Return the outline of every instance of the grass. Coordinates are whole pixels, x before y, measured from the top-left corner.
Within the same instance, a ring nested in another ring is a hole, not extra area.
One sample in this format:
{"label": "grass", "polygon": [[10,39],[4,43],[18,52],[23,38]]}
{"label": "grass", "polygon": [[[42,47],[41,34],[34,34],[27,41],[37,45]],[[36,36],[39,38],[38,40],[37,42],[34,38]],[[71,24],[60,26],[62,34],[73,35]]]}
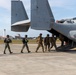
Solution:
{"label": "grass", "polygon": [[[15,44],[22,44],[22,40],[20,39],[21,40],[17,39],[19,40],[12,40],[12,43]],[[36,40],[34,39],[31,40],[30,38],[28,43],[33,44],[37,43],[36,42]],[[3,44],[4,42],[4,40],[0,40],[0,44]]]}
{"label": "grass", "polygon": [[[16,44],[22,44],[22,40],[20,39],[17,40],[15,39],[11,41],[13,42],[11,43]],[[29,42],[27,43],[32,44],[36,44],[36,39],[29,39]],[[0,44],[4,44],[4,40],[0,40]],[[58,43],[61,41],[57,40],[57,44]]]}

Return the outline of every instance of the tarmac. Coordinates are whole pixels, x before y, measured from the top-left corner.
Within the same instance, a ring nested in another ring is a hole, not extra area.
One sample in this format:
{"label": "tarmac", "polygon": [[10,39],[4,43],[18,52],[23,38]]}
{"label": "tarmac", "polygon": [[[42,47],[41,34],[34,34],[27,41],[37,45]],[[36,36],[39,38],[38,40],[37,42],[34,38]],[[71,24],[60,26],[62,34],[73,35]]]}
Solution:
{"label": "tarmac", "polygon": [[53,47],[52,49],[49,53],[48,51],[44,53],[42,52],[41,47],[38,52],[39,53],[35,53],[35,52],[37,45],[38,44],[29,44],[29,46],[31,53],[27,53],[26,47],[24,50],[24,53],[20,53],[22,46],[22,44],[11,44],[11,49],[13,52],[13,54],[9,54],[8,50],[6,50],[7,52],[7,54],[3,54],[4,46],[4,44],[0,44],[0,75],[76,75],[76,51],[60,52],[56,52]]}

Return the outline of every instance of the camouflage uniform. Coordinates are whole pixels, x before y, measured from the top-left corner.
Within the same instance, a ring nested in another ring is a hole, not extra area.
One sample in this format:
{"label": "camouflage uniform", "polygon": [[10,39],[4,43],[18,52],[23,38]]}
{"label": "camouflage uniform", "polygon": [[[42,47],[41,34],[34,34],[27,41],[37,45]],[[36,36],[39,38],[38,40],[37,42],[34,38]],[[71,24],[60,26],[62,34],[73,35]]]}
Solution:
{"label": "camouflage uniform", "polygon": [[44,40],[45,50],[46,52],[47,50],[47,46],[48,48],[48,52],[50,48],[50,38],[48,33]]}
{"label": "camouflage uniform", "polygon": [[59,35],[59,39],[61,42],[61,46],[65,45],[64,44],[64,36],[60,34]]}
{"label": "camouflage uniform", "polygon": [[40,34],[40,35],[37,39],[38,45],[36,51],[37,52],[41,45],[43,53],[44,51],[43,41],[42,34]]}
{"label": "camouflage uniform", "polygon": [[4,41],[5,45],[4,54],[6,54],[6,50],[8,47],[8,49],[11,55],[11,52],[12,54],[9,43],[13,42],[12,41],[9,37],[9,35],[7,35],[7,39],[6,37]]}
{"label": "camouflage uniform", "polygon": [[21,50],[21,53],[23,53],[23,48],[24,50],[25,46],[28,52],[29,53],[30,53],[29,48],[27,43],[28,43],[27,35],[26,34],[24,39],[23,37],[22,43],[23,41],[23,46]]}
{"label": "camouflage uniform", "polygon": [[50,38],[50,41],[51,45],[50,50],[54,45],[55,49],[56,50],[57,50],[56,41],[57,38],[53,36]]}

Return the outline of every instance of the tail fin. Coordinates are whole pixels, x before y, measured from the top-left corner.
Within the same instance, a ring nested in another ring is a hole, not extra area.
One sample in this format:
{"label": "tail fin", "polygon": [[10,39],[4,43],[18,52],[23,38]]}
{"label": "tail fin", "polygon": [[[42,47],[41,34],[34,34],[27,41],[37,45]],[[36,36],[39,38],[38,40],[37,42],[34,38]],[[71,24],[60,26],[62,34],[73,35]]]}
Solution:
{"label": "tail fin", "polygon": [[26,20],[28,19],[28,17],[24,8],[22,1],[15,1],[15,0],[11,2],[11,24],[12,24],[19,21]]}
{"label": "tail fin", "polygon": [[31,23],[27,22],[26,24],[26,22],[28,19],[28,17],[24,7],[22,1],[18,0],[18,1],[13,0],[12,2],[11,0],[11,25],[12,23],[11,30],[14,31],[20,32],[24,32],[28,31],[30,25],[29,24]]}
{"label": "tail fin", "polygon": [[55,20],[54,21],[54,17],[51,10],[49,5],[48,0],[31,0],[31,28],[35,29],[44,30],[50,30]]}

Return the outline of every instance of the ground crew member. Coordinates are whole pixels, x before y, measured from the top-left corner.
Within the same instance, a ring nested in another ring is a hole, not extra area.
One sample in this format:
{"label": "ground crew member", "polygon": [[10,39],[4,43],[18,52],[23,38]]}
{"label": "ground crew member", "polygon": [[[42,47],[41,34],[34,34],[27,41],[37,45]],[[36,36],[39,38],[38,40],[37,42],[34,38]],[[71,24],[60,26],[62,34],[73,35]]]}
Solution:
{"label": "ground crew member", "polygon": [[6,53],[6,51],[7,47],[10,53],[11,55],[13,52],[12,53],[10,47],[9,43],[12,43],[12,41],[9,37],[9,35],[6,36],[8,37],[4,39],[5,46],[4,53],[5,55]]}
{"label": "ground crew member", "polygon": [[40,47],[41,45],[43,53],[44,51],[43,40],[42,36],[41,32],[37,39],[38,47],[37,45],[36,53]]}
{"label": "ground crew member", "polygon": [[57,38],[53,36],[55,35],[52,34],[52,38],[51,36],[50,41],[51,45],[50,50],[54,45],[55,49],[56,51],[57,49],[56,42]]}
{"label": "ground crew member", "polygon": [[48,52],[50,48],[50,38],[48,33],[47,35],[44,39],[45,51],[47,51],[47,46],[48,48]]}
{"label": "ground crew member", "polygon": [[21,48],[21,53],[23,53],[23,48],[24,50],[25,46],[28,52],[29,53],[30,53],[28,45],[28,42],[27,35],[24,36],[26,37],[22,39],[23,45],[22,50]]}

